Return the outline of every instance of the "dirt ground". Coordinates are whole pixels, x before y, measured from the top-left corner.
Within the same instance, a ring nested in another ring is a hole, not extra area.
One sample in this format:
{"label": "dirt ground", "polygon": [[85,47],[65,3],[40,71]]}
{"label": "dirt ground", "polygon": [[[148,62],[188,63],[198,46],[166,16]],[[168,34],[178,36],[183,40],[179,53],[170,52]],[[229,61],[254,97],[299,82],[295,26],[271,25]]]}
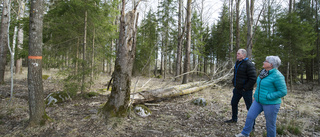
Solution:
{"label": "dirt ground", "polygon": [[[128,117],[124,118],[115,118],[107,122],[98,114],[99,110],[106,102],[108,92],[90,98],[78,97],[51,107],[46,107],[46,113],[52,120],[47,122],[44,126],[38,127],[28,127],[29,112],[28,99],[27,76],[25,70],[24,73],[15,76],[14,83],[14,97],[10,105],[10,74],[6,73],[5,85],[0,85],[0,136],[50,136],[54,137],[61,136],[82,136],[113,137],[117,136],[121,137],[125,136],[150,137],[174,136],[178,137],[186,136],[231,137],[240,132],[244,125],[247,111],[243,100],[240,101],[239,108],[238,122],[233,124],[226,124],[222,122],[231,118],[231,106],[232,88],[230,83],[224,83],[224,86],[219,85],[191,94],[145,104],[153,113],[147,117],[141,117],[137,115],[132,111]],[[289,137],[320,137],[320,86],[316,84],[298,84],[294,86],[293,91],[288,90],[288,94],[283,100],[277,119],[277,126],[280,130],[278,136]],[[134,77],[132,80],[132,89],[138,91],[165,87],[180,84],[168,79],[164,79],[141,77]],[[62,91],[61,81],[56,75],[50,71],[44,71],[43,74],[47,74],[51,77],[43,83],[45,96],[53,92]],[[255,130],[251,136],[260,137],[266,136],[266,129],[264,116],[263,113],[257,116]],[[91,91],[96,91],[107,87],[105,85],[110,77],[101,74],[93,86]],[[207,102],[207,106],[198,106],[193,104],[192,101],[199,98],[204,98]]]}

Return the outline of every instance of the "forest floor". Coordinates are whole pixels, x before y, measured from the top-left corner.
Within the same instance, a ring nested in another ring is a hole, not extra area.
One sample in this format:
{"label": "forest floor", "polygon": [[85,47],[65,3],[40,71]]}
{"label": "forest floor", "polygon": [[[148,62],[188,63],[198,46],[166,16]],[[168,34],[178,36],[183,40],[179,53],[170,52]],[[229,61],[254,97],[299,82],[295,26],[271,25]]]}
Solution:
{"label": "forest floor", "polygon": [[[5,84],[0,86],[0,136],[50,136],[54,137],[61,136],[87,136],[116,137],[131,136],[135,137],[182,136],[186,136],[231,137],[238,133],[240,133],[244,125],[247,112],[242,98],[239,104],[239,108],[238,123],[226,124],[223,122],[231,118],[231,104],[232,90],[231,83],[227,83],[206,89],[195,93],[146,104],[146,105],[152,112],[151,116],[141,117],[132,112],[128,117],[122,118],[115,118],[107,122],[98,114],[99,110],[106,102],[109,91],[90,98],[80,97],[73,98],[73,99],[50,107],[46,107],[46,113],[53,120],[47,121],[45,125],[38,127],[28,127],[29,112],[27,78],[27,74],[26,70],[21,74],[16,75],[14,81],[14,97],[9,105],[10,95],[10,73],[6,72]],[[320,137],[320,86],[316,84],[300,84],[294,85],[293,91],[288,90],[288,95],[284,97],[277,119],[278,136],[291,137]],[[162,88],[180,84],[169,79],[165,79],[141,77],[134,77],[132,80],[132,89],[138,91],[151,89]],[[56,75],[56,71],[43,70],[43,74],[50,75],[50,78],[43,81],[44,93],[46,97],[51,92],[62,91],[63,85],[61,79]],[[255,130],[251,136],[262,137],[266,136],[266,132],[265,119],[263,113],[257,116]],[[96,79],[90,91],[95,91],[106,88],[105,84],[110,80],[110,77],[103,74]],[[193,104],[192,101],[199,98],[204,98],[207,102],[207,106],[198,106]]]}

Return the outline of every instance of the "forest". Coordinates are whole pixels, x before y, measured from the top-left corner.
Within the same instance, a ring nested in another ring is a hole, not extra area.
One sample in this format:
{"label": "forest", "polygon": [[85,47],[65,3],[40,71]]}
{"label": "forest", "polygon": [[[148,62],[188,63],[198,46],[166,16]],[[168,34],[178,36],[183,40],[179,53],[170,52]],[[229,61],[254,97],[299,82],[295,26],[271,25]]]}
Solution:
{"label": "forest", "polygon": [[[5,136],[170,136],[233,136],[244,126],[246,110],[242,101],[240,105],[242,120],[235,125],[220,125],[225,118],[230,116],[231,107],[230,103],[232,87],[231,81],[237,50],[242,48],[247,50],[249,59],[254,63],[258,73],[266,56],[275,55],[280,57],[281,63],[279,70],[285,77],[289,95],[284,100],[277,123],[277,134],[287,136],[320,136],[320,112],[319,99],[320,95],[319,14],[319,0],[220,0],[223,4],[219,10],[219,17],[213,21],[209,19],[207,4],[211,0],[47,0],[30,1],[26,0],[1,0],[0,9],[1,18],[0,39],[0,91],[1,107],[0,120],[1,134]],[[258,117],[256,130],[254,136],[266,136],[263,117]],[[141,105],[154,113],[146,117],[136,115],[135,107]],[[209,102],[205,106],[196,106],[189,102],[202,97]],[[156,91],[164,91],[157,97],[149,97]],[[137,96],[142,100],[135,100]]]}

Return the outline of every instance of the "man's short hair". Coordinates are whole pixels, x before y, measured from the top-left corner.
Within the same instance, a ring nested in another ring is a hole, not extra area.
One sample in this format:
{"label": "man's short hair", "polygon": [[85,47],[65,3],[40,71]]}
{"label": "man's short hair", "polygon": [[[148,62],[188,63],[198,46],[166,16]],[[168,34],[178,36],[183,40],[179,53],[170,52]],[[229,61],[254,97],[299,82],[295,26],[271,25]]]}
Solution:
{"label": "man's short hair", "polygon": [[245,55],[246,58],[247,55],[247,51],[244,49],[239,49],[240,52],[244,55]]}

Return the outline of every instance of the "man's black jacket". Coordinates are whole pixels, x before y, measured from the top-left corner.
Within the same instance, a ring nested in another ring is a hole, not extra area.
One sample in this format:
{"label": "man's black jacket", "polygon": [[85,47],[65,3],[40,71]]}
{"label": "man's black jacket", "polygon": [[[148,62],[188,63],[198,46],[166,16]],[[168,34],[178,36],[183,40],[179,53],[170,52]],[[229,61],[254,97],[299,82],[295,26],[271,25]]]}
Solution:
{"label": "man's black jacket", "polygon": [[235,64],[234,72],[234,76],[232,82],[235,88],[239,90],[245,90],[243,91],[252,90],[254,85],[256,81],[257,76],[256,75],[256,71],[253,63],[247,58],[246,58],[241,61],[237,61]]}

